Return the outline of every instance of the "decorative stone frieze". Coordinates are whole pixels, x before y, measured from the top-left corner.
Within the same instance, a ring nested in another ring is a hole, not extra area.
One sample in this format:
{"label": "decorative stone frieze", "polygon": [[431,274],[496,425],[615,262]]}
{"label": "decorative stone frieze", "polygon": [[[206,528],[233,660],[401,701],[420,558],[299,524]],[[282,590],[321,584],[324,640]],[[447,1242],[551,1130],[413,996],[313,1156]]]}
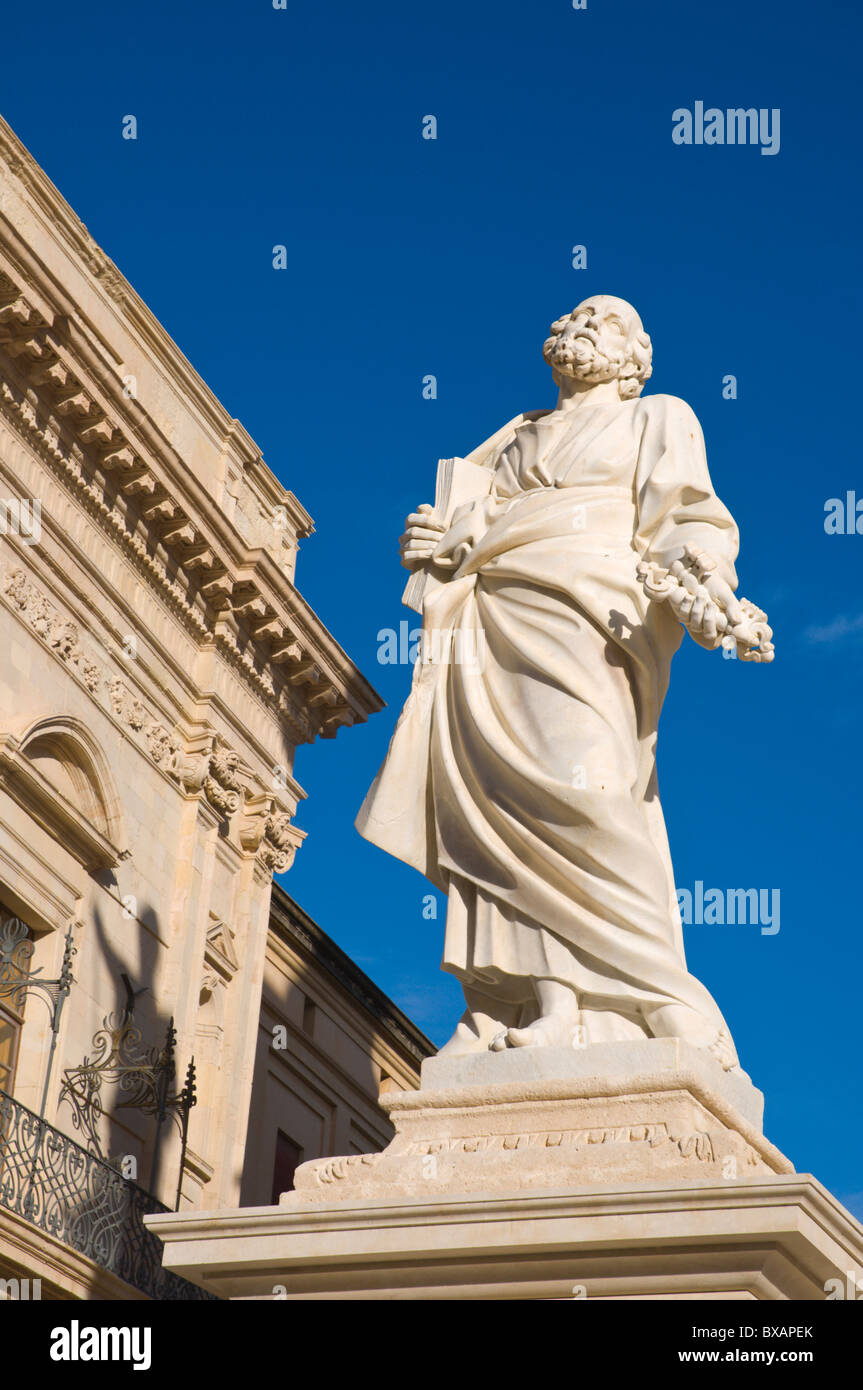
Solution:
{"label": "decorative stone frieze", "polygon": [[112,708],[115,715],[131,728],[136,731],[142,729],[147,721],[147,712],[145,707],[120,680],[116,679],[110,682],[108,688]]}
{"label": "decorative stone frieze", "polygon": [[730,1077],[713,1057],[674,1038],[566,1049],[540,1049],[455,1056],[443,1054],[424,1063],[420,1092],[390,1093],[380,1099],[397,1131],[390,1145],[381,1154],[343,1156],[306,1163],[296,1171],[296,1192],[282,1198],[289,1203],[462,1193],[541,1190],[657,1179],[719,1181],[794,1171],[789,1161],[765,1139],[761,1130],[762,1096],[742,1072]]}
{"label": "decorative stone frieze", "polygon": [[[270,557],[281,553],[281,534],[310,535],[312,521],[293,494],[264,489],[273,498],[273,537],[262,563],[260,549],[246,552],[235,536],[229,544],[221,514],[205,518],[206,507],[165,471],[165,450],[157,458],[146,439],[131,427],[121,379],[109,375],[93,379],[93,363],[78,363],[59,316],[51,322],[35,305],[25,286],[0,270],[0,351],[9,357],[20,380],[4,373],[0,402],[17,429],[60,471],[83,505],[107,522],[135,565],[163,590],[198,636],[214,641],[223,656],[262,699],[275,704],[297,743],[334,735],[343,724],[353,724],[381,705],[378,698]],[[101,280],[106,289],[126,283],[100,251]],[[245,522],[246,539],[261,541],[260,526]],[[269,474],[258,455],[251,466],[261,481]]]}
{"label": "decorative stone frieze", "polygon": [[145,728],[145,737],[151,757],[164,770],[171,771],[175,765],[179,754],[179,746],[176,741],[165,728],[155,722]]}
{"label": "decorative stone frieze", "polygon": [[3,574],[2,588],[11,605],[23,616],[43,642],[74,670],[91,693],[96,693],[102,680],[102,668],[84,652],[76,624],[63,618],[45,594],[29,577],[24,570],[16,568]]}

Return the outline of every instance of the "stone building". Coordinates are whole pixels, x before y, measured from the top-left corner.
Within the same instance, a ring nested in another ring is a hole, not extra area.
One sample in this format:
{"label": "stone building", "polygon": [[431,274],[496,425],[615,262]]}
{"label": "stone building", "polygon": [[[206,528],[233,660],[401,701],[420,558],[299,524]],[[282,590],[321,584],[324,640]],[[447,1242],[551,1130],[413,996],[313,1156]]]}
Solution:
{"label": "stone building", "polygon": [[380,1083],[413,1086],[429,1044],[284,894],[272,905],[273,873],[287,870],[304,836],[293,820],[304,794],[293,773],[295,748],[346,729],[380,708],[380,698],[294,585],[297,545],[313,528],[302,503],[278,482],[242,425],[230,417],[4,122],[0,121],[0,1145],[0,1277],[41,1277],[44,1296],[179,1297],[190,1291],[158,1273],[159,1244],[150,1236],[132,1256],[126,1234],[154,1204],[215,1208],[267,1199],[300,1157],[379,1144],[389,1131],[375,1103]]}
{"label": "stone building", "polygon": [[384,1092],[416,1089],[421,1062],[434,1051],[430,1042],[278,885],[273,894],[240,1205],[268,1205],[291,1186],[296,1164],[317,1156],[378,1151],[392,1136],[392,1127],[376,1102]]}

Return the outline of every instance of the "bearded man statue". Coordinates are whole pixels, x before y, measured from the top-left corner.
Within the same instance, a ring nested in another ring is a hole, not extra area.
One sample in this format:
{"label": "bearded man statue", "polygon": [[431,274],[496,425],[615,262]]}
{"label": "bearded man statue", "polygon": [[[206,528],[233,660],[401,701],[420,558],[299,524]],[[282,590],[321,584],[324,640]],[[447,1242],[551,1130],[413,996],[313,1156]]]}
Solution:
{"label": "bearded man statue", "polygon": [[677,1037],[711,1051],[727,1070],[738,1064],[730,1034],[709,991],[688,972],[656,770],[657,727],[674,655],[685,629],[704,648],[719,646],[722,605],[682,587],[666,602],[652,602],[639,579],[638,562],[669,568],[689,543],[712,558],[715,583],[733,605],[739,532],[712,488],[700,425],[686,402],[668,395],[640,396],[651,371],[651,343],[634,308],[620,298],[593,295],[553,324],[543,352],[560,392],[554,409],[517,416],[466,458],[489,472],[488,488],[446,521],[427,504],[408,517],[401,545],[405,567],[431,566],[443,578],[423,603],[424,632],[434,636],[435,659],[417,661],[413,685],[384,762],[356,820],[360,834],[426,875],[448,897],[443,968],[459,977],[468,1006],[445,1050],[452,1052]]}

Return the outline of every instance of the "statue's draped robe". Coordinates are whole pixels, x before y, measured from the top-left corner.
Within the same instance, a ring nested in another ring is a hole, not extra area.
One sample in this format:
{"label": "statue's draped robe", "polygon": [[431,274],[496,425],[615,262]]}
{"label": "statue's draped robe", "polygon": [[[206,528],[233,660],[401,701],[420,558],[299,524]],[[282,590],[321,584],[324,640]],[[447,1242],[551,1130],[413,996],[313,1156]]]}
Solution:
{"label": "statue's draped robe", "polygon": [[449,896],[443,966],[466,983],[504,999],[530,1004],[536,979],[558,979],[574,987],[585,1010],[630,1021],[644,1033],[644,1014],[669,1003],[684,1003],[722,1028],[723,1019],[709,993],[686,969],[671,863],[655,775],[656,730],[672,659],[684,631],[667,605],[648,601],[635,572],[639,557],[668,566],[691,540],[716,558],[720,574],[736,589],[737,528],[711,486],[699,422],[684,401],[657,396],[522,417],[469,457],[494,469],[490,494],[457,514],[460,564],[424,603],[424,628],[434,637],[433,662],[417,663],[412,689],[383,764],[356,822],[363,836],[421,871]]}

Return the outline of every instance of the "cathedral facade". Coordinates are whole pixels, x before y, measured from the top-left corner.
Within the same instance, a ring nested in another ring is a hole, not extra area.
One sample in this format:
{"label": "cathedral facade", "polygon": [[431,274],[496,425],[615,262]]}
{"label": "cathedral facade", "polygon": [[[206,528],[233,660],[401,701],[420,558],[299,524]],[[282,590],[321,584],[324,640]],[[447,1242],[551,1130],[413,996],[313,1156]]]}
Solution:
{"label": "cathedral facade", "polygon": [[195,1292],[159,1272],[159,1249],[140,1221],[147,1211],[269,1202],[299,1161],[320,1154],[379,1147],[390,1131],[375,1102],[380,1088],[414,1086],[429,1043],[280,889],[273,895],[273,876],[288,869],[304,837],[294,818],[304,793],[292,772],[296,747],[349,730],[380,708],[382,700],[295,586],[296,550],[313,525],[300,500],[279,483],[241,423],[232,419],[4,122],[0,121],[0,1103],[0,1280],[31,1279],[50,1297],[185,1297]]}

